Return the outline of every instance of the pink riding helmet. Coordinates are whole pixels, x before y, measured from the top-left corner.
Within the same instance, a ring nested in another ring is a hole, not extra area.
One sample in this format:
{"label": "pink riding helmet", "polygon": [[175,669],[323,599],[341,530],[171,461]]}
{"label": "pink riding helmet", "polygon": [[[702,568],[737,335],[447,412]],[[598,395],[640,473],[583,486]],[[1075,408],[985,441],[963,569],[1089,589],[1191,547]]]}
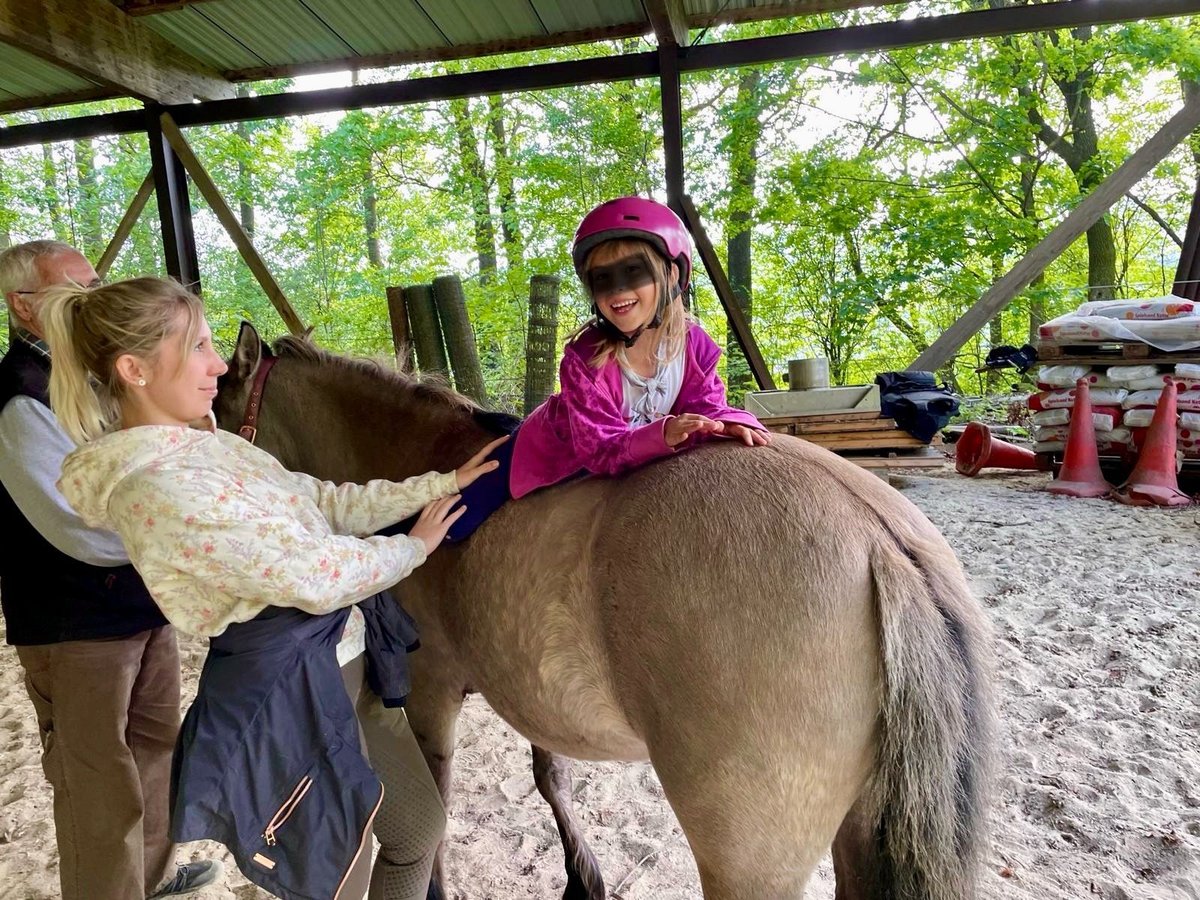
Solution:
{"label": "pink riding helmet", "polygon": [[677,263],[680,272],[679,291],[687,290],[692,266],[691,247],[688,233],[682,221],[669,207],[649,199],[631,196],[605,201],[587,214],[578,227],[574,237],[572,251],[575,269],[581,281],[585,281],[585,262],[590,251],[600,243],[611,239],[630,238],[644,240],[652,244],[668,261]]}

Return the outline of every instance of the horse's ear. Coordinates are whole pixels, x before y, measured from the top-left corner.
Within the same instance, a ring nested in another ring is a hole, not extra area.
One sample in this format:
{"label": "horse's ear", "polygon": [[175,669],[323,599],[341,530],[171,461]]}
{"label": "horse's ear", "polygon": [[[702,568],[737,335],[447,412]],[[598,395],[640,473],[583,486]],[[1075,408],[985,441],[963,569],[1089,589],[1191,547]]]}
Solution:
{"label": "horse's ear", "polygon": [[229,364],[229,375],[238,381],[248,381],[253,377],[259,366],[264,354],[265,346],[253,325],[244,319],[241,323],[235,349]]}

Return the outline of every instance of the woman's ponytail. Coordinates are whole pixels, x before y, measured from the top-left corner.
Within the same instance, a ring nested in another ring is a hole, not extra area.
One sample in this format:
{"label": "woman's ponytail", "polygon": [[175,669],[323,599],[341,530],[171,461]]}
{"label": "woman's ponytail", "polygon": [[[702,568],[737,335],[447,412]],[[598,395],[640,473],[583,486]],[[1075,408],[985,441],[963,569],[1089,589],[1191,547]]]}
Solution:
{"label": "woman's ponytail", "polygon": [[104,406],[93,387],[93,377],[78,351],[76,338],[80,311],[89,298],[89,289],[71,285],[48,288],[38,311],[38,316],[51,352],[52,360],[49,392],[51,407],[63,428],[77,444],[83,444],[102,435],[111,422],[112,409],[106,417]]}

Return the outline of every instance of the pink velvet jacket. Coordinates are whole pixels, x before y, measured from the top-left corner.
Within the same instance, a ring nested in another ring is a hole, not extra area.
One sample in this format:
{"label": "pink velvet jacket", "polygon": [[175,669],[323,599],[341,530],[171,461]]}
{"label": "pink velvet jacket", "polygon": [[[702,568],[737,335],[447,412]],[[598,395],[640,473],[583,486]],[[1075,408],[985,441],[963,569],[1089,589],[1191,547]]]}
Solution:
{"label": "pink velvet jacket", "polygon": [[[560,390],[529,415],[518,432],[513,453],[509,490],[516,499],[538,488],[559,482],[581,471],[613,476],[692,445],[690,440],[674,449],[666,443],[664,434],[667,417],[643,426],[630,427],[622,415],[623,387],[619,364],[612,359],[599,369],[591,365],[600,334],[590,329],[567,346],[560,368]],[[739,423],[765,431],[753,414],[727,406],[725,388],[715,369],[722,351],[700,325],[692,323],[687,332],[685,368],[680,392],[670,414],[695,413],[717,420]]]}

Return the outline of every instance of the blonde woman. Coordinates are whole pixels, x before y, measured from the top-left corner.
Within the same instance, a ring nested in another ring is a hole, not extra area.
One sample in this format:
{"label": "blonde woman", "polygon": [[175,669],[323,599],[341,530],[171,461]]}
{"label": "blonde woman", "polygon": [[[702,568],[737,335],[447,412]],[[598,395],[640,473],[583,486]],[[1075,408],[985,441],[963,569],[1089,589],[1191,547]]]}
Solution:
{"label": "blonde woman", "polygon": [[[103,287],[55,289],[44,302],[43,323],[55,361],[50,384],[51,405],[66,431],[82,445],[64,463],[60,489],[86,523],[116,530],[165,617],[181,631],[211,638],[197,697],[184,720],[173,767],[171,834],[177,840],[216,839],[227,845],[246,877],[281,898],[359,898],[370,884],[371,898],[424,899],[432,860],[446,823],[440,797],[401,712],[388,721],[378,704],[398,706],[407,690],[406,650],[416,647],[416,630],[398,605],[382,593],[424,562],[461,514],[458,492],[496,465],[481,460],[493,445],[454,473],[432,472],[401,482],[335,485],[285,470],[275,459],[234,435],[189,425],[208,419],[225,363],[214,349],[200,300],[173,281],[140,277]],[[423,509],[409,534],[378,538],[373,532]],[[369,864],[372,826],[382,846],[372,876]]]}

